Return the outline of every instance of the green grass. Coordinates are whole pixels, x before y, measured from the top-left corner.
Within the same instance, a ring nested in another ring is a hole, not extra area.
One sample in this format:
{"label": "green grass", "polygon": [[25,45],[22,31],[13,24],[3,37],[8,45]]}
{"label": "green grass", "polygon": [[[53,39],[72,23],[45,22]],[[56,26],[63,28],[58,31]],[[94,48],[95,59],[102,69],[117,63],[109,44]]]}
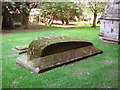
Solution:
{"label": "green grass", "polygon": [[[101,28],[87,28],[91,26],[89,24],[85,24],[77,23],[77,26],[76,24],[72,25],[69,25],[72,27],[66,27],[66,25],[62,26],[63,25],[55,25],[50,27],[46,27],[40,26],[39,29],[30,30],[26,31],[22,30],[23,31],[18,30],[15,32],[16,31],[11,31],[8,33],[3,33],[2,36],[2,87],[5,88],[117,88],[118,86],[118,46],[114,45],[100,43],[99,36],[98,38],[99,29]],[[76,36],[84,38],[92,41],[94,45],[102,50],[103,50],[103,54],[96,55],[96,56],[85,59],[84,60],[60,67],[51,70],[41,74],[34,74],[31,70],[27,69],[23,69],[19,67],[15,64],[16,59],[18,56],[12,54],[11,52],[11,48],[15,46],[20,45],[28,44],[33,40],[38,37],[42,37],[44,36]]]}

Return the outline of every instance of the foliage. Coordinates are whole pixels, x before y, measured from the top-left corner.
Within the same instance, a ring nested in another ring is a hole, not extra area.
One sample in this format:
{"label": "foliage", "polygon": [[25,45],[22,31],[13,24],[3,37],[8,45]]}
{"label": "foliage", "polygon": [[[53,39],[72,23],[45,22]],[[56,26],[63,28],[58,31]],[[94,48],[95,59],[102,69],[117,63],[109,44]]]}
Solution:
{"label": "foliage", "polygon": [[3,22],[3,27],[7,27],[5,26],[10,27],[11,25],[10,26],[12,19],[13,18],[17,16],[16,13],[16,6],[14,4],[16,3],[12,2],[7,3],[9,2],[3,2],[2,4],[2,8]]}
{"label": "foliage", "polygon": [[105,3],[106,2],[89,2],[89,7],[92,12],[95,13],[96,10],[96,13],[102,13],[104,11]]}
{"label": "foliage", "polygon": [[81,5],[76,4],[78,3],[70,2],[47,2],[43,4],[42,3],[43,7],[40,8],[42,8],[41,13],[41,17],[53,19],[58,19],[62,21],[63,21],[64,24],[64,20],[68,25],[68,23],[70,19],[73,20],[74,20],[74,19],[76,15],[78,19],[82,14],[82,10],[80,6]]}
{"label": "foliage", "polygon": [[2,2],[2,8],[3,22],[3,27],[6,27],[6,24],[8,28],[9,27],[11,26],[11,23],[15,24],[14,23],[13,21],[19,21],[23,24],[26,24],[28,21],[28,17],[31,9],[37,7],[38,3],[36,2],[16,2],[10,1],[12,2]]}
{"label": "foliage", "polygon": [[92,11],[94,15],[93,26],[91,27],[96,27],[96,22],[97,14],[103,12],[104,11],[105,3],[106,2],[89,2],[89,7],[90,11]]}

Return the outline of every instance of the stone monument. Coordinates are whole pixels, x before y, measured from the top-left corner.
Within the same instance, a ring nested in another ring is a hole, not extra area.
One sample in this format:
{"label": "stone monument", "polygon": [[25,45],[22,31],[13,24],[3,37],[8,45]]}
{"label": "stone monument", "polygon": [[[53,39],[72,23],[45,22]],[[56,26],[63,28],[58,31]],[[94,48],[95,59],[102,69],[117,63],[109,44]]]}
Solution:
{"label": "stone monument", "polygon": [[79,37],[63,36],[48,36],[46,37],[40,37],[34,40],[28,45],[14,47],[12,50],[13,53],[18,54],[22,54],[19,58],[18,56],[16,63],[21,67],[25,68],[29,68],[35,72],[36,73],[40,73],[56,67],[61,66],[65,64],[70,64],[68,63],[74,62],[78,60],[83,59],[88,57],[93,56],[97,54],[102,54],[103,51],[98,48],[94,46],[92,42],[85,39]]}
{"label": "stone monument", "polygon": [[120,0],[108,0],[104,3],[106,3],[105,5],[105,9],[100,19],[101,19],[100,23],[101,22],[100,28],[99,39],[102,39],[104,42],[105,43],[118,44],[116,45],[120,44]]}

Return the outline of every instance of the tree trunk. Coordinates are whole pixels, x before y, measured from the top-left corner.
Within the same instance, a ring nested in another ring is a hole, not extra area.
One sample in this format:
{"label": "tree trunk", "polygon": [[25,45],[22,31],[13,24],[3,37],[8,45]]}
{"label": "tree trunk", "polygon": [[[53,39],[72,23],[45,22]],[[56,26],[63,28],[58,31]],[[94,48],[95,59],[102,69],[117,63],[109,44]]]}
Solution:
{"label": "tree trunk", "polygon": [[13,29],[15,28],[14,21],[11,17],[10,19],[10,28]]}
{"label": "tree trunk", "polygon": [[94,13],[93,25],[92,27],[96,28],[96,23],[97,15],[98,14]]}
{"label": "tree trunk", "polygon": [[[95,7],[94,14],[93,25],[92,27],[96,28],[96,23],[97,15],[97,11]],[[95,6],[96,8],[96,3]]]}
{"label": "tree trunk", "polygon": [[52,20],[53,19],[49,19],[48,25],[49,24],[51,24]]}
{"label": "tree trunk", "polygon": [[2,28],[10,27],[9,26],[7,21],[7,17],[3,16]]}
{"label": "tree trunk", "polygon": [[60,20],[62,21],[62,24],[64,24],[64,19]]}
{"label": "tree trunk", "polygon": [[52,22],[51,24],[53,24],[53,19]]}
{"label": "tree trunk", "polygon": [[52,23],[53,25],[54,18],[53,16]]}
{"label": "tree trunk", "polygon": [[37,16],[37,23],[39,23],[39,16]]}
{"label": "tree trunk", "polygon": [[70,24],[69,23],[69,19],[66,19],[66,25]]}
{"label": "tree trunk", "polygon": [[2,28],[14,29],[15,28],[14,23],[14,19],[13,21],[12,17],[3,16]]}
{"label": "tree trunk", "polygon": [[26,14],[23,21],[24,27],[24,29],[28,29],[29,27],[28,23],[29,19],[29,13],[27,16]]}
{"label": "tree trunk", "polygon": [[0,32],[2,29],[2,24],[3,16],[0,16]]}

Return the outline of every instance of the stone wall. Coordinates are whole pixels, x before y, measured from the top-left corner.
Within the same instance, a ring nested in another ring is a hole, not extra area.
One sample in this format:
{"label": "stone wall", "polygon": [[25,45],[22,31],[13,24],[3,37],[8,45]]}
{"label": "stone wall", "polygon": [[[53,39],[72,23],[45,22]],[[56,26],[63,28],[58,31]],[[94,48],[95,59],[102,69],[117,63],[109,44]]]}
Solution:
{"label": "stone wall", "polygon": [[101,20],[101,25],[100,30],[101,36],[102,34],[104,38],[108,38],[112,40],[118,41],[119,37],[120,33],[119,35],[120,29],[120,21],[108,20]]}
{"label": "stone wall", "polygon": [[116,44],[120,44],[120,1],[113,0],[109,0],[111,1],[106,2],[105,9],[100,19],[101,19],[100,23],[101,22],[100,28],[99,39],[102,39],[104,42]]}

